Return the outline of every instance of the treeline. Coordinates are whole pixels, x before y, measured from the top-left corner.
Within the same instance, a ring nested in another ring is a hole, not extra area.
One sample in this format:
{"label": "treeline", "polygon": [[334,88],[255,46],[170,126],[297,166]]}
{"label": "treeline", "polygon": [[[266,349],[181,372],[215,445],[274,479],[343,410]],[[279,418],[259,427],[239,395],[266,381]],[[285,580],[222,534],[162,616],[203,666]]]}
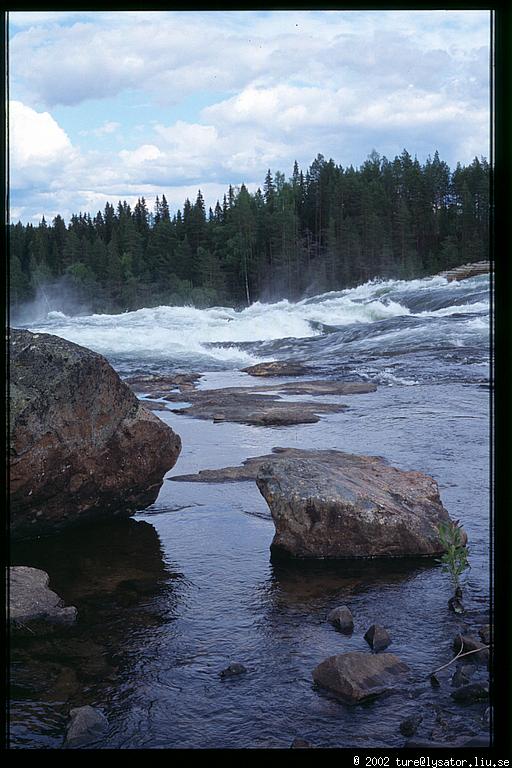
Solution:
{"label": "treeline", "polygon": [[49,225],[44,218],[38,226],[18,224],[10,226],[10,301],[14,310],[39,292],[64,294],[66,288],[91,311],[110,312],[162,304],[245,305],[257,300],[290,299],[354,285],[376,277],[410,278],[431,274],[467,262],[488,259],[489,165],[483,157],[452,171],[436,152],[422,165],[406,151],[391,161],[373,151],[359,169],[341,167],[319,154],[305,174],[295,164],[289,180],[280,171],[268,171],[262,188],[251,194],[244,185],[227,190],[222,202],[207,211],[200,190],[194,203],[187,199],[182,209],[172,216],[165,196],[157,197],[152,211],[142,197],[132,209],[126,202],[106,205],[103,213],[73,215],[68,224],[58,214]]}

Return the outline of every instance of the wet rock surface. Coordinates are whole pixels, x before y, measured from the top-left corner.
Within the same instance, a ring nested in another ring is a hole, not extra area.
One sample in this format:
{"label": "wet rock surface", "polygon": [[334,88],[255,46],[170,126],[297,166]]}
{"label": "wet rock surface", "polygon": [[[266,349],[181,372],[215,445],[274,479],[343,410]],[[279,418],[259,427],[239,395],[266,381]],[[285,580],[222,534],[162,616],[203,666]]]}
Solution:
{"label": "wet rock surface", "polygon": [[485,683],[472,683],[461,686],[451,693],[451,697],[458,703],[472,703],[476,701],[488,699],[489,695],[489,686]]}
{"label": "wet rock surface", "polygon": [[281,399],[280,395],[304,395],[321,396],[328,395],[339,396],[368,393],[377,390],[376,385],[362,382],[343,382],[332,380],[310,380],[312,381],[288,382],[249,387],[231,387],[219,389],[191,390],[185,393],[160,393],[168,402],[180,402],[184,399],[191,403],[188,407],[173,409],[173,412],[215,422],[229,422],[240,423],[256,426],[286,426],[319,422],[321,414],[341,412],[347,408],[347,404],[316,402],[292,402]]}
{"label": "wet rock surface", "polygon": [[361,456],[334,451],[297,451],[261,465],[256,480],[259,489],[269,506],[276,529],[272,545],[273,553],[300,558],[349,558],[434,556],[443,552],[438,530],[439,523],[450,520],[441,502],[436,482],[430,477],[415,471],[406,472],[392,467],[379,457]]}
{"label": "wet rock surface", "polygon": [[102,356],[56,336],[11,329],[9,341],[10,367],[9,405],[10,409],[10,476],[11,532],[13,536],[34,536],[52,531],[91,517],[130,514],[151,504],[156,498],[165,472],[175,464],[181,448],[180,438],[165,424],[145,408]]}
{"label": "wet rock surface", "polygon": [[[321,414],[343,412],[348,406],[344,404],[293,402],[285,402],[276,395],[260,394],[241,389],[240,391],[228,390],[210,390],[198,391],[186,397],[193,402],[189,407],[178,409],[172,409],[174,413],[185,415],[204,420],[209,420],[215,422],[231,422],[256,426],[290,426],[300,424],[311,424],[319,422]],[[176,399],[169,396],[165,399]]]}
{"label": "wet rock surface", "polygon": [[354,622],[352,614],[350,610],[347,606],[340,606],[330,611],[326,619],[337,629],[344,634],[351,634],[354,628]]}
{"label": "wet rock surface", "polygon": [[379,625],[373,624],[367,631],[364,636],[365,639],[372,650],[376,653],[385,649],[391,644],[391,637],[385,628]]}
{"label": "wet rock surface", "polygon": [[396,656],[389,653],[376,655],[359,652],[351,652],[330,657],[317,666],[313,672],[314,682],[319,686],[327,689],[341,698],[348,703],[357,703],[384,693],[392,688],[405,677],[408,671],[408,666]]}
{"label": "wet rock surface", "polygon": [[474,635],[470,634],[460,634],[455,637],[453,645],[454,651],[459,652],[462,648],[462,653],[472,652],[465,659],[472,662],[486,665],[489,660],[489,648]]}
{"label": "wet rock surface", "polygon": [[125,383],[129,385],[134,392],[160,398],[176,390],[181,393],[187,393],[194,390],[202,375],[201,373],[178,373],[171,375],[147,374],[142,374],[124,378]]}
{"label": "wet rock surface", "polygon": [[301,362],[289,361],[272,361],[261,363],[242,369],[242,371],[251,375],[261,377],[284,376],[298,376],[307,374],[312,370],[308,366]]}
{"label": "wet rock surface", "polygon": [[243,674],[247,671],[244,665],[237,662],[232,663],[226,668],[219,673],[222,678],[233,677]]}
{"label": "wet rock surface", "polygon": [[43,634],[54,631],[55,627],[62,627],[74,624],[77,617],[77,609],[73,606],[65,606],[64,601],[53,591],[49,587],[49,576],[45,571],[31,567],[19,566],[9,568],[9,600],[8,609],[11,631],[16,634],[33,633]]}

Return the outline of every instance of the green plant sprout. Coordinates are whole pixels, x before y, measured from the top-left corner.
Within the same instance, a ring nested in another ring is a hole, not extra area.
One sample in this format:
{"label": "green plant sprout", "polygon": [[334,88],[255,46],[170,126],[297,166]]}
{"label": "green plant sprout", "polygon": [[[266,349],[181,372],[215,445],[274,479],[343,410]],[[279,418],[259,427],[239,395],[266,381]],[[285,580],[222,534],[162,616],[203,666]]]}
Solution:
{"label": "green plant sprout", "polygon": [[442,522],[438,527],[438,531],[441,542],[445,548],[445,552],[438,561],[442,563],[444,572],[449,573],[454,584],[456,597],[461,595],[460,576],[465,570],[471,567],[468,561],[468,550],[466,546],[466,537],[460,524],[460,520],[454,521]]}

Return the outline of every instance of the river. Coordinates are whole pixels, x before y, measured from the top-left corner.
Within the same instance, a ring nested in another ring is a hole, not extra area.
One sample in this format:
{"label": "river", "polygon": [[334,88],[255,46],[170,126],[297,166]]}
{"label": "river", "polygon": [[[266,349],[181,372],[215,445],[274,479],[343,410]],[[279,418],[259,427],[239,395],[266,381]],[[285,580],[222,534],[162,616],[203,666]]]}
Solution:
{"label": "river", "polygon": [[[461,707],[450,700],[452,667],[440,674],[441,688],[433,689],[428,674],[451,659],[453,638],[464,624],[487,623],[489,607],[490,300],[488,275],[450,283],[440,277],[409,281],[380,281],[291,303],[255,304],[245,310],[157,307],[116,315],[67,316],[57,310],[22,324],[31,330],[56,334],[103,353],[123,377],[139,372],[201,371],[200,389],[257,383],[239,368],[264,360],[293,359],[307,362],[317,378],[376,382],[377,392],[346,397],[324,396],[317,401],[348,403],[346,412],[324,415],[317,424],[288,427],[261,427],[201,421],[166,410],[157,414],[182,437],[183,453],[165,480],[155,505],[130,518],[13,546],[13,563],[43,567],[50,575],[52,587],[79,610],[80,621],[68,640],[34,640],[13,651],[11,737],[14,748],[55,748],[61,745],[70,706],[88,703],[102,708],[109,720],[109,733],[95,745],[99,748],[287,748],[297,736],[319,747],[401,747],[405,742],[398,725],[406,717],[419,712],[424,716],[418,734],[448,741],[485,733],[483,702]],[[446,606],[452,590],[448,575],[435,563],[284,564],[271,561],[269,548],[274,529],[267,505],[254,483],[204,484],[170,481],[171,476],[231,465],[270,451],[275,446],[327,449],[382,456],[400,468],[421,470],[435,478],[450,516],[460,520],[468,534],[471,569],[463,575],[465,617],[455,616]],[[392,638],[391,648],[412,669],[407,685],[384,697],[353,708],[312,687],[311,670],[327,656],[351,650],[369,650],[363,635],[373,622],[386,626]],[[328,610],[346,603],[354,614],[354,633],[346,638],[325,622]],[[218,674],[233,661],[246,666],[246,674],[227,680]]]}

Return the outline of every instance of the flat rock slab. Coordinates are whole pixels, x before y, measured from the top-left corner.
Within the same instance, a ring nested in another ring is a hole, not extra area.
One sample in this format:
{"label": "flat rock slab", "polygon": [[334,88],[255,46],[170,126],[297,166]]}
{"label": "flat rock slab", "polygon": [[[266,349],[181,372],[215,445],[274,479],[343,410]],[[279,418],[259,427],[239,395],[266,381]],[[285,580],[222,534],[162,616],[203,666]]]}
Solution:
{"label": "flat rock slab", "polygon": [[23,634],[27,632],[38,634],[53,630],[57,626],[64,626],[74,624],[78,615],[75,606],[65,606],[63,601],[56,593],[49,589],[49,576],[45,571],[31,567],[21,566],[9,567],[9,618],[12,630],[17,634]]}
{"label": "flat rock slab", "polygon": [[393,654],[387,653],[376,655],[359,652],[350,652],[329,657],[316,667],[312,674],[314,682],[318,685],[341,697],[345,702],[355,704],[389,691],[407,675],[408,666]]}
{"label": "flat rock slab", "polygon": [[256,394],[240,387],[240,391],[226,390],[207,390],[194,392],[192,397],[188,397],[192,402],[190,407],[178,409],[172,409],[174,413],[187,415],[195,418],[217,422],[229,422],[240,423],[255,426],[287,426],[319,422],[321,414],[342,412],[348,407],[344,404],[297,402],[286,402],[273,395]]}
{"label": "flat rock slab", "polygon": [[240,370],[251,375],[261,377],[284,376],[298,376],[306,374],[311,371],[310,367],[300,362],[290,361],[270,361],[256,364]]}
{"label": "flat rock slab", "polygon": [[303,458],[307,459],[311,452],[306,450],[280,447],[274,447],[271,454],[266,454],[261,456],[248,458],[239,466],[200,470],[197,474],[180,475],[170,476],[169,480],[177,482],[227,483],[225,482],[256,481],[260,467],[268,462],[275,461],[284,457],[295,458]]}
{"label": "flat rock slab", "polygon": [[268,504],[276,527],[272,547],[273,553],[300,558],[359,558],[436,556],[445,551],[437,530],[440,524],[450,519],[440,500],[438,486],[434,480],[420,472],[399,470],[378,457],[354,455],[331,450],[294,452],[260,465],[256,480],[258,487]]}
{"label": "flat rock slab", "polygon": [[178,373],[170,375],[145,374],[133,376],[124,379],[125,383],[129,385],[134,392],[155,397],[163,397],[171,392],[176,391],[183,393],[193,391],[203,374],[193,373]]}

